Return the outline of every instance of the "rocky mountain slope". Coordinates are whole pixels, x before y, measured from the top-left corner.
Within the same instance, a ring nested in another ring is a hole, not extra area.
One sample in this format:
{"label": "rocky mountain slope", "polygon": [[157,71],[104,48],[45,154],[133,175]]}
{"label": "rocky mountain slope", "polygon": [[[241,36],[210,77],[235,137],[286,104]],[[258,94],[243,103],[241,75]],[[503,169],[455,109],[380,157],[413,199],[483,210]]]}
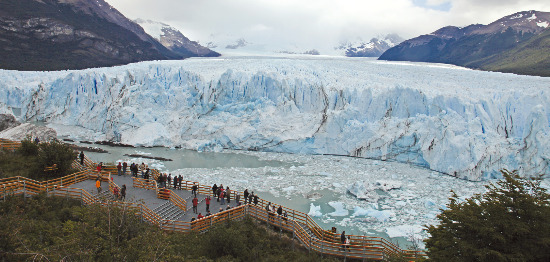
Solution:
{"label": "rocky mountain slope", "polygon": [[103,0],[2,0],[0,14],[0,68],[5,69],[28,70],[50,70],[77,69],[117,65],[140,61],[163,59],[179,59],[184,56],[170,51],[150,36],[138,25],[127,18]]}
{"label": "rocky mountain slope", "polygon": [[526,11],[504,17],[488,25],[477,24],[461,28],[452,26],[442,28],[428,35],[423,35],[406,41],[388,50],[380,56],[379,60],[416,61],[445,63],[487,70],[546,76],[550,76],[550,69],[544,61],[543,57],[548,57],[548,47],[550,24],[550,12]]}
{"label": "rocky mountain slope", "polygon": [[220,54],[205,47],[196,42],[190,40],[177,29],[166,24],[150,20],[140,19],[133,20],[142,27],[148,34],[152,36],[163,45],[163,46],[176,53],[186,57],[190,56],[195,57],[215,57],[220,56]]}
{"label": "rocky mountain slope", "polygon": [[345,56],[352,57],[378,57],[384,53],[387,50],[395,46],[404,41],[401,37],[395,34],[389,34],[384,37],[373,38],[368,42],[362,41],[354,42],[345,42],[334,48],[337,50],[340,50],[344,52]]}

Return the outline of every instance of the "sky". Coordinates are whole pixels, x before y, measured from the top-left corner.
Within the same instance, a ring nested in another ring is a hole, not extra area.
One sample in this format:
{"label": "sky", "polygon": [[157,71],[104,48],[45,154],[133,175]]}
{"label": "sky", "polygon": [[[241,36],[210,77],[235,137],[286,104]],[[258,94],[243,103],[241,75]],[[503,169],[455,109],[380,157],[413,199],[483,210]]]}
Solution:
{"label": "sky", "polygon": [[374,37],[395,33],[406,39],[412,38],[422,34],[428,34],[446,25],[463,26],[479,23],[487,24],[505,16],[521,11],[533,10],[550,12],[550,0],[380,0],[376,1],[368,0],[154,0],[105,0],[130,19],[142,18],[166,23],[178,29],[189,38],[203,44],[210,41],[220,44],[231,43],[242,37],[247,42],[270,47],[287,48],[296,47],[303,50],[317,49],[322,53],[331,49],[339,43],[346,41],[369,40]]}

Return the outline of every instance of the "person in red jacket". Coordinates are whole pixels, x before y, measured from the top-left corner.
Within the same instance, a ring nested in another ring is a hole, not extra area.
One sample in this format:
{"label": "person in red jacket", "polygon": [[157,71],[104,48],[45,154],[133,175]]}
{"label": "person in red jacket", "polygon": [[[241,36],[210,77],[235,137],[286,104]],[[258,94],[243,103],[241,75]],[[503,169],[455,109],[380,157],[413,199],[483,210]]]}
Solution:
{"label": "person in red jacket", "polygon": [[192,201],[193,209],[193,211],[196,215],[197,212],[198,200],[196,196],[195,196]]}
{"label": "person in red jacket", "polygon": [[210,212],[209,206],[210,208],[210,203],[211,199],[210,196],[207,196],[205,199],[206,207],[206,211],[207,213]]}
{"label": "person in red jacket", "polygon": [[200,219],[205,217],[201,214],[203,213],[199,213],[197,217],[197,219]]}

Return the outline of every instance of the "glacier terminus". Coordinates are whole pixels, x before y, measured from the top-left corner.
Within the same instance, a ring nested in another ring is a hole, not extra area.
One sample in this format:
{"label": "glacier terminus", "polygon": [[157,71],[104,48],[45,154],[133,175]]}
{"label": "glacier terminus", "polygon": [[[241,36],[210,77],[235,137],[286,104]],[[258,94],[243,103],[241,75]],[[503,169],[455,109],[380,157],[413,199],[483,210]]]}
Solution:
{"label": "glacier terminus", "polygon": [[179,61],[160,61],[142,62],[123,66],[72,71],[32,72],[0,70],[0,113],[14,113],[19,121],[44,121],[48,123],[76,126],[90,131],[85,139],[108,140],[141,146],[181,147],[203,151],[225,148],[303,154],[327,154],[353,156],[410,163],[463,179],[477,181],[498,177],[501,169],[517,170],[526,176],[550,173],[550,78],[477,71],[449,65],[405,62],[388,62],[362,58],[283,56],[279,57],[242,57],[196,58]]}

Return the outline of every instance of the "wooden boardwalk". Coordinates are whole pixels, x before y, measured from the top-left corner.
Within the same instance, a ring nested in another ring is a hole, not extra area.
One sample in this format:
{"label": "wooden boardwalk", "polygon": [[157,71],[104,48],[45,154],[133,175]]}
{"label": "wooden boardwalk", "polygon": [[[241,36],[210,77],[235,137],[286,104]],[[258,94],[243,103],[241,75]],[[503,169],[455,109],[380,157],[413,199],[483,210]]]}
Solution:
{"label": "wooden boardwalk", "polygon": [[[243,192],[232,191],[230,197],[231,201],[222,205],[213,195],[210,186],[191,181],[182,181],[182,189],[160,188],[155,180],[161,174],[156,170],[152,170],[152,179],[148,180],[132,177],[129,173],[119,176],[115,166],[107,166],[100,172],[95,171],[96,164],[86,157],[83,166],[76,159],[72,167],[80,171],[61,178],[41,182],[21,177],[14,177],[0,180],[0,200],[9,195],[19,195],[32,196],[43,192],[50,195],[64,196],[79,199],[84,204],[114,205],[131,209],[145,221],[158,226],[164,230],[184,232],[196,231],[200,232],[207,231],[211,226],[231,220],[237,220],[248,217],[267,223],[280,230],[292,233],[294,239],[310,250],[326,255],[365,260],[385,260],[393,255],[403,255],[412,261],[425,256],[422,252],[403,250],[386,239],[378,237],[350,235],[351,244],[345,247],[340,243],[340,235],[324,230],[310,217],[305,213],[283,207],[287,214],[287,218],[279,217],[275,212],[268,212],[265,208],[268,202],[260,198],[257,204],[238,204],[235,200],[237,196],[244,200]],[[191,204],[193,196],[191,189],[194,183],[198,186],[197,197],[199,201],[197,211],[206,216],[206,208],[205,199],[208,195],[212,198],[210,208],[212,215],[196,220],[197,214],[193,212]],[[20,143],[6,140],[0,140],[0,148],[11,151],[19,147]],[[121,185],[126,185],[126,197],[123,201],[115,198],[115,192],[120,192]],[[98,193],[94,183],[97,179],[101,180],[102,191]]]}

